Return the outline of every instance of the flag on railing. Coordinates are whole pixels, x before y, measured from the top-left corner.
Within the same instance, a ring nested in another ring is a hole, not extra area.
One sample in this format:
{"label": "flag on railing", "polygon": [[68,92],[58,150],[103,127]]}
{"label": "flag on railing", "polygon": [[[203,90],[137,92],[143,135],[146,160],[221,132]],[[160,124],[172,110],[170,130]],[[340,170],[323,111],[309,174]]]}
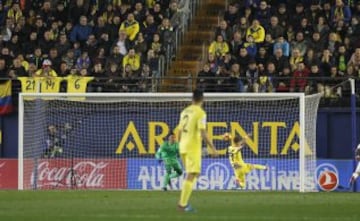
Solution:
{"label": "flag on railing", "polygon": [[11,80],[7,80],[9,81],[0,82],[0,115],[4,115],[9,113],[12,112],[13,108],[12,103],[12,85]]}

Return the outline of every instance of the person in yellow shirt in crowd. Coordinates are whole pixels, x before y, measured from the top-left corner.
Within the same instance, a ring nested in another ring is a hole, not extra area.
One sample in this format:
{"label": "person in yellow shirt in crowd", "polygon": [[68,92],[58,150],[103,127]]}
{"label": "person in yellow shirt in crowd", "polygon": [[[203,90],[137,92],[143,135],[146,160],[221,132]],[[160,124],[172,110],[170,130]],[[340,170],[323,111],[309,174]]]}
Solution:
{"label": "person in yellow shirt in crowd", "polygon": [[86,93],[87,91],[87,89],[88,83],[94,79],[94,77],[87,76],[87,72],[85,71],[80,71],[80,75],[79,75],[77,70],[76,69],[72,69],[69,75],[63,79],[67,80],[67,92],[70,93]]}
{"label": "person in yellow shirt in crowd", "polygon": [[252,25],[247,29],[246,36],[247,38],[250,35],[252,35],[255,43],[260,43],[264,42],[265,38],[265,31],[264,27],[261,26],[258,20],[254,19],[256,20],[253,20]]}
{"label": "person in yellow shirt in crowd", "polygon": [[138,71],[140,67],[141,61],[140,57],[137,53],[136,55],[135,49],[131,48],[128,53],[123,59],[123,68],[125,69],[126,66],[129,65],[131,66],[132,71]]}
{"label": "person in yellow shirt in crowd", "polygon": [[295,71],[297,67],[297,66],[299,63],[303,62],[304,59],[303,56],[301,56],[300,50],[297,48],[293,48],[292,51],[289,61],[291,68],[292,71]]}
{"label": "person in yellow shirt in crowd", "polygon": [[209,53],[216,56],[217,57],[221,57],[225,56],[225,54],[229,52],[229,47],[227,43],[226,41],[225,43],[223,36],[219,34],[220,35],[217,35],[216,39],[217,40],[212,42],[209,48]]}
{"label": "person in yellow shirt in crowd", "polygon": [[19,3],[15,1],[12,5],[10,9],[9,9],[7,13],[7,17],[13,19],[15,23],[17,23],[19,19],[19,18],[23,16],[23,14],[20,7]]}
{"label": "person in yellow shirt in crowd", "polygon": [[40,77],[45,77],[49,76],[53,77],[57,77],[57,75],[56,71],[52,69],[51,65],[52,65],[51,61],[47,59],[45,59],[42,64],[42,68],[37,71],[36,70],[35,76]]}
{"label": "person in yellow shirt in crowd", "polygon": [[127,34],[130,41],[134,41],[140,29],[139,23],[135,20],[134,14],[130,13],[129,13],[126,20],[121,24],[119,32],[120,31],[125,30]]}

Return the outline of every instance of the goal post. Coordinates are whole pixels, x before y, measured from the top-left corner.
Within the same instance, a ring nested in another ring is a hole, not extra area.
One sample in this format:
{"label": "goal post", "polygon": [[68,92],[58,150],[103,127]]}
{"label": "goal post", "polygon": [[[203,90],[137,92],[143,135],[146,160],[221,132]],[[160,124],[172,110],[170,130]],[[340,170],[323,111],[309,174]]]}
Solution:
{"label": "goal post", "polygon": [[[74,94],[63,93],[51,94],[28,94],[20,93],[19,98],[19,141],[18,186],[19,190],[34,189],[142,189],[150,190],[160,188],[165,169],[154,160],[154,153],[170,131],[176,129],[180,112],[191,102],[191,93],[96,93]],[[207,113],[207,129],[221,155],[217,158],[204,156],[202,171],[196,189],[214,190],[233,189],[235,181],[232,169],[228,161],[227,150],[228,144],[220,138],[225,131],[242,137],[251,132],[250,138],[242,152],[245,162],[268,165],[268,171],[251,171],[248,175],[247,190],[298,191],[302,192],[317,191],[316,176],[316,122],[318,106],[321,94],[306,96],[302,93],[205,93],[205,101],[204,108]],[[182,177],[174,181],[174,189],[180,189]]]}

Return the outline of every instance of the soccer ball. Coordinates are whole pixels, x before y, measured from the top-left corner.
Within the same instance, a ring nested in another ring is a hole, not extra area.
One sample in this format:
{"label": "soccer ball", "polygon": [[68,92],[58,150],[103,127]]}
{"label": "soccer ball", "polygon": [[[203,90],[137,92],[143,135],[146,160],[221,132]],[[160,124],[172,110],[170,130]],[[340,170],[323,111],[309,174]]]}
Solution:
{"label": "soccer ball", "polygon": [[228,133],[224,133],[223,136],[223,140],[225,141],[229,141],[231,139],[231,135]]}

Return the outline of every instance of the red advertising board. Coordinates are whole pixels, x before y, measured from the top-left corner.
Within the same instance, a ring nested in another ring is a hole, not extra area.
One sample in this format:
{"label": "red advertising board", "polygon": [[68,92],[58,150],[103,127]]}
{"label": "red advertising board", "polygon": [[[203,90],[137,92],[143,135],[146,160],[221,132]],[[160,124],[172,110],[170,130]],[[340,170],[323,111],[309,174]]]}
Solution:
{"label": "red advertising board", "polygon": [[[71,188],[78,189],[127,189],[127,175],[126,160],[122,159],[42,159],[37,161],[24,159],[24,189],[67,189]],[[17,160],[0,160],[0,167],[3,164],[2,168],[0,168],[0,189],[17,189]]]}
{"label": "red advertising board", "polygon": [[17,177],[18,171],[18,161],[15,159],[0,159],[0,189],[17,189],[18,183],[18,175]]}

